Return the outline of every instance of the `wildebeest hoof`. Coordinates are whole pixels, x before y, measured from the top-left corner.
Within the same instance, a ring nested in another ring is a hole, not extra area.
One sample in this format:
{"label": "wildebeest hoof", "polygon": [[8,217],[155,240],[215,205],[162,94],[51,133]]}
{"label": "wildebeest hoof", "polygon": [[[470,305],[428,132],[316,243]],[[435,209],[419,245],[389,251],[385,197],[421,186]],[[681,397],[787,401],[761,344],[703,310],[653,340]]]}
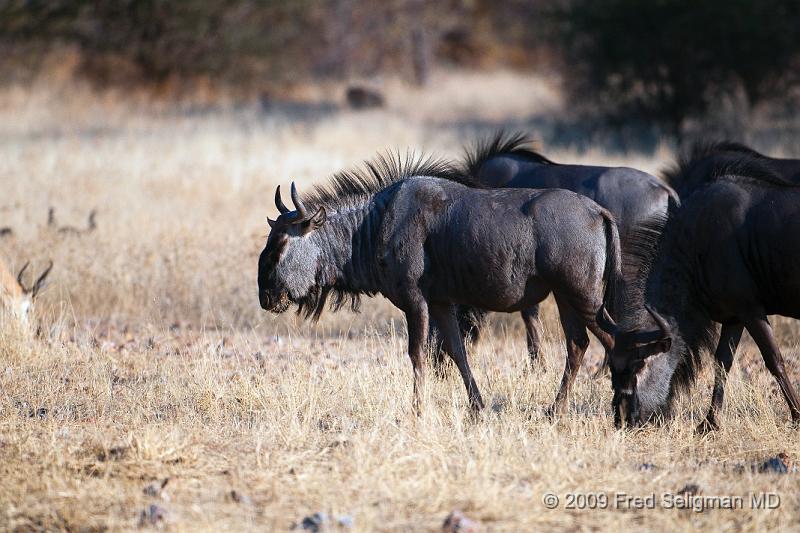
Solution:
{"label": "wildebeest hoof", "polygon": [[719,425],[715,420],[706,418],[703,422],[698,425],[695,431],[698,435],[706,435],[710,434],[719,430]]}
{"label": "wildebeest hoof", "polygon": [[595,379],[601,379],[610,376],[610,369],[608,366],[602,365],[593,373],[592,377]]}
{"label": "wildebeest hoof", "polygon": [[432,364],[432,372],[436,379],[444,380],[448,377],[450,368],[448,364],[442,363],[437,363]]}
{"label": "wildebeest hoof", "polygon": [[551,422],[557,421],[558,417],[562,415],[564,410],[563,407],[558,406],[554,404],[545,409],[544,416]]}

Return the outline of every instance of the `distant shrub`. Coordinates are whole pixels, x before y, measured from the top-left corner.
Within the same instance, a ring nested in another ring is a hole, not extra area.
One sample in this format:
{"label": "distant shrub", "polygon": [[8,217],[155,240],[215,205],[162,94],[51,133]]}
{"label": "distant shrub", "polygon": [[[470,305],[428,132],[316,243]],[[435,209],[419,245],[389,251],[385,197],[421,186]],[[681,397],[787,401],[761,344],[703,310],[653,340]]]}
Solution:
{"label": "distant shrub", "polygon": [[800,80],[797,69],[800,53],[800,3],[795,0],[570,0],[554,11],[557,28],[555,34],[562,49],[566,84],[574,102],[587,102],[616,119],[650,121],[679,137],[686,118],[704,116],[719,98],[741,99],[751,106],[767,98],[783,94]]}

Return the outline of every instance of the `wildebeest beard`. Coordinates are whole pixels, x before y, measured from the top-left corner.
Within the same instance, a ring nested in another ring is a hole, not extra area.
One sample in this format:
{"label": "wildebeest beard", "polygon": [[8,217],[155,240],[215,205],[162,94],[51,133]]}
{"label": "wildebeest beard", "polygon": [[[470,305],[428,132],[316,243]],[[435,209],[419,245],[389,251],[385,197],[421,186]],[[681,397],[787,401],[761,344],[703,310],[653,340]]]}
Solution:
{"label": "wildebeest beard", "polygon": [[[328,299],[332,297],[330,303],[330,307],[333,311],[337,311],[349,304],[350,311],[357,312],[360,310],[360,294],[351,292],[333,287],[322,287],[318,284],[311,288],[307,294],[301,298],[294,299],[294,303],[298,305],[297,314],[314,321],[318,321],[328,302]],[[283,311],[290,305],[288,299]]]}

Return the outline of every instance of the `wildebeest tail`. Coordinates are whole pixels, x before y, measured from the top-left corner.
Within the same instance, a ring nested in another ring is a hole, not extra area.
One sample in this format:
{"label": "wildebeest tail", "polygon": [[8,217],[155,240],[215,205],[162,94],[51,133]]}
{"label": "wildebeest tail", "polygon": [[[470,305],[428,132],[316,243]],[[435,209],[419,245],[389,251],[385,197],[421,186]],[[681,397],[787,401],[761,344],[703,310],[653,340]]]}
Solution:
{"label": "wildebeest tail", "polygon": [[604,274],[604,286],[603,304],[613,315],[616,308],[615,296],[617,285],[622,275],[622,269],[621,246],[618,228],[613,215],[607,209],[601,209],[601,216],[603,217],[606,243],[606,260]]}

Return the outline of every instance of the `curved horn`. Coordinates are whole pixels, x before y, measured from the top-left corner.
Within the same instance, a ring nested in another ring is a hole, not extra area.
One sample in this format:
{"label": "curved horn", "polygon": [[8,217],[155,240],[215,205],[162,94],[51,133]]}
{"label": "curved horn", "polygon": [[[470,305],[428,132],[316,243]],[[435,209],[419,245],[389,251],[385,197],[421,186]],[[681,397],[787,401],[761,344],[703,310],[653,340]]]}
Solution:
{"label": "curved horn", "polygon": [[670,333],[670,329],[667,321],[650,306],[646,304],[645,306],[647,310],[651,315],[659,327],[664,338],[669,337]]}
{"label": "curved horn", "polygon": [[304,219],[307,217],[307,213],[306,209],[304,205],[300,199],[294,182],[292,182],[291,187],[291,197],[299,216],[299,218]]}
{"label": "curved horn", "polygon": [[616,323],[612,318],[603,304],[598,311],[596,317],[596,321],[598,325],[602,329],[607,333],[611,335],[616,335],[618,331],[618,327]]}
{"label": "curved horn", "polygon": [[48,266],[39,277],[34,284],[31,290],[32,296],[35,297],[40,291],[43,287],[46,278],[52,269],[54,264],[51,259]]}
{"label": "curved horn", "polygon": [[282,201],[280,193],[280,184],[276,189],[275,198],[275,202],[276,206],[281,214],[288,213],[290,211],[285,205]]}
{"label": "curved horn", "polygon": [[24,284],[22,279],[25,272],[30,263],[29,261],[24,264],[24,265],[17,275],[17,281],[20,286],[23,290],[23,291],[27,292],[27,290]]}

